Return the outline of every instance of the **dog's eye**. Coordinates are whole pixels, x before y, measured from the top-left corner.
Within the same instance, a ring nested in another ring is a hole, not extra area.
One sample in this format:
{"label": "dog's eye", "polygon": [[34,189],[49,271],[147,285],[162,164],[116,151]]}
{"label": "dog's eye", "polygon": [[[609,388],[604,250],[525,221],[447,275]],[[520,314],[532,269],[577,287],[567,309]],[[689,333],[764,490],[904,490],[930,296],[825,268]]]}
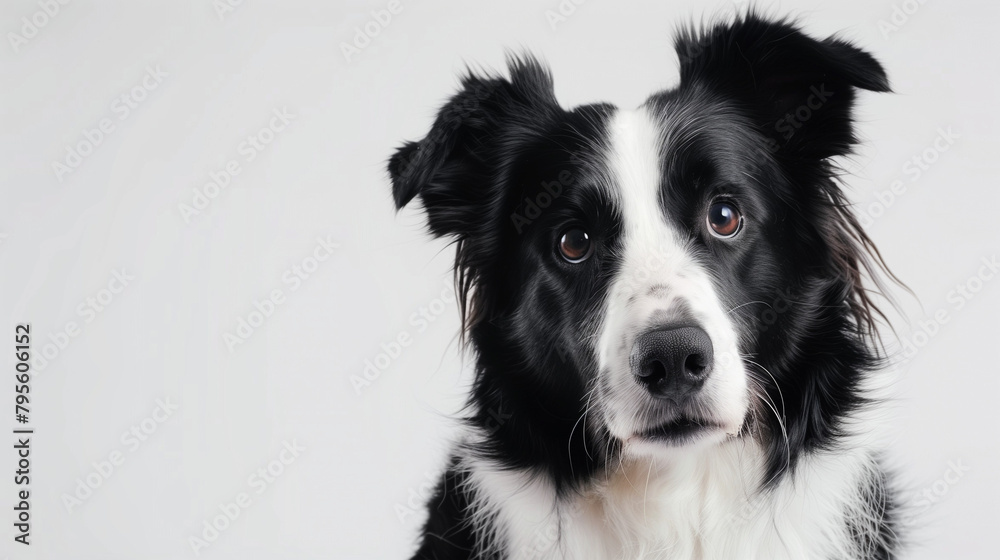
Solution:
{"label": "dog's eye", "polygon": [[566,231],[561,235],[558,246],[561,255],[567,262],[574,263],[579,263],[584,261],[590,256],[592,247],[590,236],[584,230],[577,228],[573,228]]}
{"label": "dog's eye", "polygon": [[707,220],[713,234],[718,237],[723,238],[732,238],[742,229],[742,216],[739,211],[733,203],[726,201],[718,201],[711,205],[708,212]]}

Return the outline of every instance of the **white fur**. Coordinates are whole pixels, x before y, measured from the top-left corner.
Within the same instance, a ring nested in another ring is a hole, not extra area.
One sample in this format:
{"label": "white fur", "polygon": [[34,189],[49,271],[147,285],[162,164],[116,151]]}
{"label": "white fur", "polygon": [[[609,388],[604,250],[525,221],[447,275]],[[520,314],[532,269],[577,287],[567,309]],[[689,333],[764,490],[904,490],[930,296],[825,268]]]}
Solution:
{"label": "white fur", "polygon": [[705,437],[715,443],[740,431],[749,406],[747,376],[738,353],[736,332],[720,302],[708,272],[691,257],[685,246],[685,236],[668,223],[660,204],[662,147],[665,142],[653,117],[645,109],[618,112],[610,126],[608,187],[622,211],[624,248],[620,271],[610,288],[597,352],[600,376],[605,376],[595,393],[597,407],[612,434],[626,443],[626,453],[654,454],[666,448],[661,444],[649,444],[633,437],[637,432],[650,428],[650,411],[655,404],[646,390],[636,383],[629,365],[629,357],[634,340],[640,334],[668,323],[681,307],[686,307],[712,340],[715,357],[711,373],[695,404],[698,414],[721,424],[725,429]]}
{"label": "white fur", "polygon": [[684,450],[672,457],[633,458],[612,466],[610,472],[581,493],[560,500],[546,480],[522,471],[504,470],[485,460],[469,459],[463,465],[479,498],[473,518],[483,524],[478,529],[493,532],[491,542],[513,560],[743,560],[816,560],[864,558],[847,532],[846,519],[865,520],[878,513],[866,511],[860,490],[874,463],[865,451],[817,453],[803,458],[793,476],[784,479],[771,493],[758,493],[764,455],[752,440],[742,438],[696,452]]}

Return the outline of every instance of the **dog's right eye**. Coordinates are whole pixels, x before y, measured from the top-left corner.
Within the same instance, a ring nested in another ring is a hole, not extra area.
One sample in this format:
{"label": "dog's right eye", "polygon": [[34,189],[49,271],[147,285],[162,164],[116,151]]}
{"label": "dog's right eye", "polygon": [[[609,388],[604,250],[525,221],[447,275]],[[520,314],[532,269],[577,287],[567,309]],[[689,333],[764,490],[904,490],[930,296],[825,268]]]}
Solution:
{"label": "dog's right eye", "polygon": [[567,262],[575,264],[585,261],[590,255],[592,251],[592,245],[589,234],[580,228],[573,228],[564,232],[560,237],[558,246],[560,254]]}
{"label": "dog's right eye", "polygon": [[735,237],[742,227],[743,219],[741,213],[734,204],[728,201],[722,200],[712,204],[709,209],[707,219],[708,224],[711,228],[713,234],[717,237],[725,239]]}

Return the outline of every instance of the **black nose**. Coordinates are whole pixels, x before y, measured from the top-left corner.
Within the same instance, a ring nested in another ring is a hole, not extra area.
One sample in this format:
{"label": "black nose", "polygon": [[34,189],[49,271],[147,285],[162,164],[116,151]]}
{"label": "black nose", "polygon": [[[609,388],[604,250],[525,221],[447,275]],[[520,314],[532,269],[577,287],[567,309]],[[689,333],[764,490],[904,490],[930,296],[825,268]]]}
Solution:
{"label": "black nose", "polygon": [[651,331],[639,336],[633,346],[630,362],[633,373],[640,384],[644,386],[652,396],[670,400],[679,405],[698,390],[709,375],[713,358],[713,346],[710,338],[705,331],[697,327],[681,327],[672,329]]}

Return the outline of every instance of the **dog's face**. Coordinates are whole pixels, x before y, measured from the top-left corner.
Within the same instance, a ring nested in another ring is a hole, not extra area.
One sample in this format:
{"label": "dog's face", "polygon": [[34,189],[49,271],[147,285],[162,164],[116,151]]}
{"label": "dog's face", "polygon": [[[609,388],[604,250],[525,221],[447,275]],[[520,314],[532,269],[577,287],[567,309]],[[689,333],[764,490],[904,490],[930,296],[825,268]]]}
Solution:
{"label": "dog's face", "polygon": [[593,339],[598,371],[594,400],[611,435],[626,443],[625,451],[656,451],[664,447],[738,434],[748,411],[750,389],[741,357],[740,326],[730,311],[742,301],[753,301],[752,271],[775,267],[776,257],[763,232],[776,205],[752,179],[762,172],[752,153],[744,153],[745,148],[760,145],[749,126],[723,103],[707,104],[695,99],[665,95],[634,111],[616,111],[608,123],[605,158],[605,188],[618,217],[612,276],[603,295],[598,337]]}
{"label": "dog's face", "polygon": [[[815,41],[783,23],[768,23],[750,18],[678,41],[682,81],[676,89],[656,94],[635,111],[601,104],[565,110],[555,102],[550,76],[533,60],[512,60],[509,78],[468,76],[463,89],[440,113],[428,138],[402,147],[389,163],[398,207],[420,195],[433,233],[458,239],[457,262],[468,331],[479,355],[479,376],[473,397],[479,406],[514,407],[514,424],[530,424],[533,438],[574,445],[574,434],[584,434],[582,444],[610,441],[627,454],[673,453],[680,446],[709,444],[748,433],[767,439],[792,428],[762,420],[779,406],[808,414],[807,380],[785,370],[795,342],[818,328],[844,328],[820,316],[830,300],[844,309],[836,317],[864,319],[856,225],[844,211],[826,159],[847,153],[852,142],[850,111],[855,88],[886,91],[885,75],[872,57],[839,40]],[[759,317],[770,307],[775,317],[763,327]],[[804,403],[777,403],[789,393]],[[779,313],[774,303],[798,301]],[[511,455],[521,448],[514,445],[499,453]]]}

